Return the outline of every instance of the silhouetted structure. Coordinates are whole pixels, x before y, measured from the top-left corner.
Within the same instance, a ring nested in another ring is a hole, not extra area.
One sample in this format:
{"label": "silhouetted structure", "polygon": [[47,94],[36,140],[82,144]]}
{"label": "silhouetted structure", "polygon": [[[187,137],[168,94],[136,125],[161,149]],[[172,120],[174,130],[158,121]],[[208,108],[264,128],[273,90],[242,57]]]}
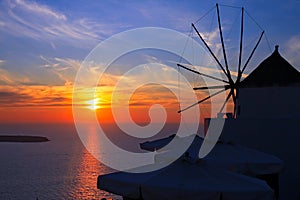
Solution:
{"label": "silhouetted structure", "polygon": [[[227,79],[222,79],[205,74],[189,68],[183,64],[176,64],[181,68],[202,76],[218,81],[224,85],[196,87],[193,90],[221,89],[220,90],[179,111],[181,112],[191,108],[225,91],[229,91],[228,95],[219,112],[216,118],[212,119],[205,119],[204,124],[204,133],[208,130],[209,124],[214,120],[219,120],[226,115],[226,122],[221,137],[222,139],[239,143],[277,156],[286,162],[286,169],[279,181],[279,187],[278,184],[278,174],[272,174],[264,176],[273,187],[278,195],[278,187],[281,193],[282,199],[294,199],[299,198],[300,194],[297,187],[300,185],[300,161],[297,160],[298,144],[300,138],[297,134],[299,130],[298,124],[300,120],[300,73],[279,54],[279,46],[276,46],[272,55],[265,60],[246,78],[242,81],[242,75],[254,54],[264,34],[263,30],[260,36],[248,58],[242,66],[244,19],[244,8],[242,8],[241,26],[240,33],[240,44],[237,71],[237,79],[233,80],[229,69],[224,41],[223,37],[218,4],[216,4],[220,38],[223,55],[224,66],[212,51],[194,24],[192,26],[203,43],[216,62],[218,66]],[[232,114],[222,113],[230,97],[233,101],[234,107]]]}
{"label": "silhouetted structure", "polygon": [[[299,196],[298,187],[300,184],[300,162],[298,158],[300,136],[299,135],[300,109],[299,103],[300,101],[300,73],[280,55],[277,45],[275,51],[267,58],[250,74],[239,84],[239,97],[237,101],[238,108],[237,117],[225,119],[225,124],[220,138],[224,141],[229,141],[241,144],[277,156],[284,161],[286,165],[285,170],[279,178],[279,186],[276,182],[278,178],[275,174],[262,177],[268,181],[275,189],[279,188],[280,193],[279,195],[280,199],[297,199]],[[213,120],[219,120],[216,118],[211,119],[206,119],[206,125]]]}

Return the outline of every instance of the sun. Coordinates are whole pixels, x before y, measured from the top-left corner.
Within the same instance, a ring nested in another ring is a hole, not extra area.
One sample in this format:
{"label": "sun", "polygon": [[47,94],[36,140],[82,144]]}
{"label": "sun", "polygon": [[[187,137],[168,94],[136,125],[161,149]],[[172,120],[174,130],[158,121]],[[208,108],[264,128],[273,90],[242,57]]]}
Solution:
{"label": "sun", "polygon": [[96,110],[100,108],[99,102],[99,98],[94,98],[96,99],[93,99],[85,102],[88,104],[87,108],[91,110]]}

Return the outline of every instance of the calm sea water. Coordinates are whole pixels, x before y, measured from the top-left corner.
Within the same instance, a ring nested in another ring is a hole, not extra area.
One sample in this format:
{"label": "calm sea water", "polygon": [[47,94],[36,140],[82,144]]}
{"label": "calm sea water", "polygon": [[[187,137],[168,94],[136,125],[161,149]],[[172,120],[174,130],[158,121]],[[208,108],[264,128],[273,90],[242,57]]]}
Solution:
{"label": "calm sea water", "polygon": [[104,198],[122,199],[122,198],[97,189],[96,184],[98,175],[113,172],[113,170],[106,167],[93,157],[85,148],[77,135],[75,128],[73,124],[11,124],[7,125],[0,124],[0,134],[10,134],[39,135],[48,137],[51,141],[42,143],[0,143],[0,199],[26,200],[61,199],[99,199]]}
{"label": "calm sea water", "polygon": [[[122,197],[105,192],[98,189],[96,184],[98,175],[110,173],[115,171],[102,164],[87,151],[81,142],[77,134],[74,124],[0,124],[0,135],[35,135],[46,136],[51,141],[40,143],[0,143],[0,200],[27,200],[76,199],[99,199],[103,198],[114,199],[122,199]],[[138,144],[144,140],[136,140],[120,133],[120,130],[113,126],[106,126],[105,131],[110,133],[109,137],[119,146],[135,152],[139,151]],[[173,124],[166,126],[156,137],[145,139],[150,140],[164,137],[176,132],[178,126]],[[293,177],[294,181],[289,180],[280,185],[282,196],[286,188],[299,186],[299,177]],[[284,173],[291,172],[286,169]],[[91,131],[96,129],[92,126]]]}

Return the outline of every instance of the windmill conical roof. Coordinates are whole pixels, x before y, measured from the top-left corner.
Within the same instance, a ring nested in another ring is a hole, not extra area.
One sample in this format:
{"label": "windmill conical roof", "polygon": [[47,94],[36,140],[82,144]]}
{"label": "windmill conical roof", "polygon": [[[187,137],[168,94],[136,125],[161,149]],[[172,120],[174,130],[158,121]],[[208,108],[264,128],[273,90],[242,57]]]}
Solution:
{"label": "windmill conical roof", "polygon": [[295,69],[290,63],[281,56],[278,50],[278,45],[276,45],[273,53],[267,58],[251,73],[240,83],[240,87],[260,87],[283,86],[287,86],[296,84],[300,84],[300,72]]}

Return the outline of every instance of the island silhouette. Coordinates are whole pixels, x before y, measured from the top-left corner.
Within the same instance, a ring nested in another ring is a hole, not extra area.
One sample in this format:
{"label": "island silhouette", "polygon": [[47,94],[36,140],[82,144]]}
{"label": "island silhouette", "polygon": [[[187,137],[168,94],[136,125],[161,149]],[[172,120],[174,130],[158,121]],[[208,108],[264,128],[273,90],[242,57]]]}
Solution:
{"label": "island silhouette", "polygon": [[19,135],[0,135],[0,142],[46,142],[50,141],[47,137],[39,136],[35,136]]}

